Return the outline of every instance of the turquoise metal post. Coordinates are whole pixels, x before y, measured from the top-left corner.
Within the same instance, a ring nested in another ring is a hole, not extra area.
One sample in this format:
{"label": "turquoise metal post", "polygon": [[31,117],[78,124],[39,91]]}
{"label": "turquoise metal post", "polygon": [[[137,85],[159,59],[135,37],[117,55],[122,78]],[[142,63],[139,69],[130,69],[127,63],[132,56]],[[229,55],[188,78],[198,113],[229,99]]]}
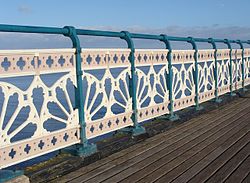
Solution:
{"label": "turquoise metal post", "polygon": [[244,92],[248,90],[245,88],[245,64],[244,51],[244,47],[241,41],[239,40],[237,40],[236,43],[240,45],[240,47],[242,50],[242,62],[241,66],[242,72],[242,91]]}
{"label": "turquoise metal post", "polygon": [[70,38],[73,44],[73,46],[76,50],[75,55],[76,67],[76,71],[77,87],[75,92],[76,98],[76,108],[78,108],[79,120],[81,127],[80,133],[81,137],[81,143],[77,145],[77,149],[75,154],[79,155],[80,156],[88,156],[96,152],[97,148],[95,144],[92,144],[88,143],[88,141],[86,137],[86,123],[84,117],[84,105],[83,94],[82,77],[83,71],[82,73],[81,64],[81,60],[82,62],[81,55],[81,48],[79,39],[76,33],[76,32],[75,28],[70,26],[66,26],[65,29],[68,29],[68,33],[63,35]]}
{"label": "turquoise metal post", "polygon": [[169,93],[169,100],[170,104],[169,109],[170,114],[169,114],[168,118],[170,121],[174,121],[179,119],[179,116],[175,114],[174,113],[174,107],[173,102],[174,104],[173,97],[173,77],[172,60],[172,48],[169,40],[167,36],[165,35],[159,35],[162,37],[161,41],[164,42],[165,45],[168,50],[167,58],[168,62],[168,70],[169,74],[167,74],[166,82],[168,87]]}
{"label": "turquoise metal post", "polygon": [[132,132],[134,136],[142,134],[146,132],[145,128],[139,125],[138,120],[138,115],[137,100],[136,81],[136,76],[135,59],[134,55],[135,49],[134,44],[132,39],[130,33],[126,31],[122,31],[121,33],[125,34],[120,38],[126,41],[129,49],[131,50],[130,52],[129,59],[131,66],[131,77],[129,80],[129,88],[130,94],[132,97],[132,109],[133,111],[132,118],[134,125]]}
{"label": "turquoise metal post", "polygon": [[197,110],[201,110],[204,108],[199,105],[199,82],[198,65],[198,49],[196,44],[194,38],[190,37],[187,38],[190,40],[186,41],[191,44],[193,48],[194,51],[195,49],[194,56],[195,64],[195,68],[193,72],[194,81],[195,85],[195,109]]}
{"label": "turquoise metal post", "polygon": [[229,68],[230,82],[230,95],[232,96],[236,96],[236,95],[233,91],[233,80],[232,65],[232,48],[230,43],[228,39],[225,39],[224,42],[228,47],[229,51],[229,64],[230,62]]}
{"label": "turquoise metal post", "polygon": [[212,44],[212,46],[214,50],[214,58],[215,60],[214,71],[215,87],[215,102],[219,103],[223,100],[219,99],[218,94],[218,67],[217,52],[217,47],[215,42],[213,38],[209,38],[209,39],[208,43]]}

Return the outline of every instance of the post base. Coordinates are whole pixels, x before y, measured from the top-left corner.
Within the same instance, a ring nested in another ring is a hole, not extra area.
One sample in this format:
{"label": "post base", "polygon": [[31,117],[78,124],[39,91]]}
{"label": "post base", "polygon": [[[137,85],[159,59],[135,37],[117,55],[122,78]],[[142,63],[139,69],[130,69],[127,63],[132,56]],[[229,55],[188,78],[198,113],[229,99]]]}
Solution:
{"label": "post base", "polygon": [[157,117],[157,119],[162,119],[165,120],[163,119],[171,121],[176,121],[180,119],[180,117],[178,115],[174,114],[167,114],[169,115],[165,115]]}
{"label": "post base", "polygon": [[87,143],[85,144],[79,144],[72,146],[68,148],[63,149],[62,152],[70,153],[71,154],[75,156],[86,157],[91,155],[97,152],[97,148],[96,144],[91,143]]}
{"label": "post base", "polygon": [[221,103],[222,101],[222,99],[218,97],[213,100],[217,103]]}
{"label": "post base", "polygon": [[0,183],[5,183],[3,182],[9,181],[20,176],[24,174],[24,171],[20,170],[12,171],[14,170],[0,170]]}
{"label": "post base", "polygon": [[146,132],[145,128],[141,126],[137,126],[133,127],[135,126],[132,126],[118,130],[121,132],[126,133],[130,133],[134,136],[138,136],[139,135],[147,133]]}
{"label": "post base", "polygon": [[236,93],[232,92],[230,94],[231,98],[232,97],[236,96]]}
{"label": "post base", "polygon": [[196,106],[195,105],[195,110],[198,111],[200,111],[204,109],[204,107],[200,105]]}
{"label": "post base", "polygon": [[140,126],[136,126],[132,128],[132,132],[131,130],[133,136],[137,136],[143,134],[147,133],[146,132],[146,129],[144,127]]}

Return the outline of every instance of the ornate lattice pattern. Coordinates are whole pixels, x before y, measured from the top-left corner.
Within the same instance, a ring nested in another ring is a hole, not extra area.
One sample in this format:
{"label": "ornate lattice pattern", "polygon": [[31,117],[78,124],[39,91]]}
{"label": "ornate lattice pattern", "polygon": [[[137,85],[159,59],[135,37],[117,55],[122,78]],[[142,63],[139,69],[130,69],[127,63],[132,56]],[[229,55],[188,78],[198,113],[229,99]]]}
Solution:
{"label": "ornate lattice pattern", "polygon": [[[80,142],[80,126],[78,120],[78,111],[75,107],[74,89],[76,85],[74,49],[60,49],[56,50],[34,50],[0,51],[0,169]],[[87,139],[93,138],[134,124],[131,119],[132,113],[131,80],[131,65],[129,59],[130,49],[84,49],[81,54],[83,75],[84,113],[86,124]],[[140,50],[135,50],[136,82],[136,94],[138,114],[137,119],[141,122],[169,113],[169,106],[168,69],[167,50]],[[194,73],[195,63],[193,50],[174,50],[172,54],[173,81],[172,86],[173,90],[174,112],[195,104],[195,94]],[[215,97],[214,56],[214,50],[198,50],[198,77],[199,101],[204,102]],[[217,72],[218,78],[218,90],[219,96],[230,91],[230,76],[229,71],[230,65],[229,49],[224,49],[217,52],[218,68]],[[232,50],[233,90],[242,88],[242,49]],[[244,61],[245,67],[245,85],[250,84],[250,49],[244,49],[245,57]]]}
{"label": "ornate lattice pattern", "polygon": [[222,49],[217,51],[217,56],[218,68],[217,72],[218,80],[218,95],[220,95],[224,94],[228,92],[230,92],[230,50],[228,49]]}
{"label": "ornate lattice pattern", "polygon": [[233,80],[233,90],[236,90],[242,87],[242,50],[240,49],[233,49],[232,52],[232,72],[233,78],[232,76]]}
{"label": "ornate lattice pattern", "polygon": [[195,97],[194,75],[194,51],[192,50],[174,50],[172,54],[173,74],[173,84],[172,89],[173,87],[174,101],[174,111],[180,110],[187,107],[194,105],[195,101],[194,99]]}
{"label": "ornate lattice pattern", "polygon": [[[1,145],[0,152],[0,169],[26,159],[38,156],[48,152],[68,146],[80,142],[79,133],[78,114],[74,107],[70,88],[75,86],[75,71],[73,65],[73,56],[74,50],[65,50],[65,54],[62,50],[45,50],[41,52],[38,50],[28,50],[23,54],[18,51],[1,52],[0,61],[1,65],[0,84],[0,93],[1,97],[0,102],[0,141]],[[61,73],[59,76],[54,77],[54,81],[49,83],[44,81],[44,77],[51,78],[51,75]],[[15,81],[19,78],[22,80]],[[53,110],[57,107],[57,111]],[[25,83],[28,86],[24,87]]]}
{"label": "ornate lattice pattern", "polygon": [[204,102],[214,98],[215,84],[214,71],[215,63],[214,54],[214,50],[199,50],[198,53],[198,75],[199,81],[198,79],[199,89],[199,102]]}
{"label": "ornate lattice pattern", "polygon": [[136,70],[137,82],[136,84],[138,113],[138,121],[141,122],[168,113],[168,107],[169,101],[168,99],[169,93],[167,85],[168,63],[167,58],[168,50],[136,50],[135,55]]}
{"label": "ornate lattice pattern", "polygon": [[85,103],[85,118],[87,125],[86,130],[87,138],[91,138],[116,130],[129,126],[133,125],[131,118],[132,112],[132,99],[129,92],[130,64],[128,58],[131,50],[125,49],[123,50],[105,49],[102,50],[83,50],[82,54],[83,62],[82,66],[84,71],[83,78],[85,95],[84,93]]}
{"label": "ornate lattice pattern", "polygon": [[249,85],[250,83],[250,49],[244,49],[245,64],[245,85]]}

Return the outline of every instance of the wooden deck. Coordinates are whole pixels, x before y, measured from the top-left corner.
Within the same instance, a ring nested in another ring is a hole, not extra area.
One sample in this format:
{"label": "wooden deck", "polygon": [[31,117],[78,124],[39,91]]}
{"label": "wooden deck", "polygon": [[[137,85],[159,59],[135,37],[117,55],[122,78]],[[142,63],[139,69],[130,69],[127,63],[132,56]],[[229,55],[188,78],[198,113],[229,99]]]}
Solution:
{"label": "wooden deck", "polygon": [[250,94],[244,98],[242,98],[222,107],[195,118],[168,131],[150,138],[143,142],[121,151],[87,166],[79,169],[56,180],[58,182],[65,182],[78,183],[83,182],[88,183],[107,182],[111,183],[116,182],[125,182],[129,183],[136,182],[174,182],[178,183],[183,182],[215,182],[230,182],[234,183],[241,182],[250,182],[250,125]]}

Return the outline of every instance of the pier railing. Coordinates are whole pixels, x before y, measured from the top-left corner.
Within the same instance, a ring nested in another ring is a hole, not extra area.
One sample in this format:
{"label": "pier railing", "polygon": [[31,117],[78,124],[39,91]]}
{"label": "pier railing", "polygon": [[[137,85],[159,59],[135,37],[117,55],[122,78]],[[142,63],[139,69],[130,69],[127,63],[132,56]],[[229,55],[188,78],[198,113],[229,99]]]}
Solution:
{"label": "pier railing", "polygon": [[[72,39],[73,49],[6,50],[0,51],[0,159],[0,169],[61,149],[75,145],[76,151],[79,155],[86,156],[96,151],[95,145],[88,142],[89,139],[127,127],[131,130],[134,136],[146,132],[140,123],[166,114],[171,121],[178,118],[174,112],[194,105],[197,110],[201,109],[200,104],[209,100],[221,101],[219,96],[227,93],[233,95],[233,91],[241,89],[250,84],[250,49],[244,49],[243,43],[249,44],[249,41],[242,41],[211,39],[170,37],[165,35],[156,35],[134,34],[127,32],[115,32],[82,30],[71,27],[57,28],[0,25],[0,31],[7,32],[62,34]],[[129,49],[89,49],[81,48],[78,37],[80,35],[116,37],[126,40]],[[154,39],[166,43],[166,49],[134,49],[133,38],[144,39]],[[170,41],[182,41],[192,44],[194,50],[172,50]],[[201,50],[197,48],[196,42],[207,42],[211,44],[213,49]],[[217,49],[216,42],[225,43],[228,49]],[[239,44],[241,49],[231,49],[231,44]]]}

